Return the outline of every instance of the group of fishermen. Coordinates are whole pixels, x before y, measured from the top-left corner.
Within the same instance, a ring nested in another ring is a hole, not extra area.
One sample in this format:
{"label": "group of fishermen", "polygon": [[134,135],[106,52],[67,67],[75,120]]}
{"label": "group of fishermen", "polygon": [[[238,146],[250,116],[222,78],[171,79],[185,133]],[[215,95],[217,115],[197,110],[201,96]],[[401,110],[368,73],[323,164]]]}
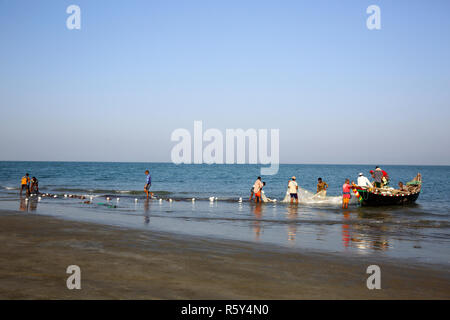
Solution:
{"label": "group of fishermen", "polygon": [[[375,170],[371,170],[370,173],[375,182],[373,184],[360,172],[357,181],[357,185],[361,187],[374,188],[381,188],[389,185],[389,176],[387,172],[376,166]],[[39,193],[39,186],[37,178],[35,177],[30,178],[28,172],[21,179],[20,196],[25,189],[26,193],[26,196]],[[261,181],[261,177],[259,176],[251,189],[251,194],[249,200],[250,202],[254,196],[255,198],[255,203],[262,202],[262,195],[263,189],[266,184],[265,182]],[[288,183],[288,191],[290,198],[290,202],[293,203],[295,201],[298,205],[298,191],[299,187],[295,176],[292,176]],[[351,187],[349,179],[346,179],[343,187],[343,208],[347,207],[350,197],[351,197],[350,192]],[[327,192],[328,184],[319,177],[317,185],[317,190],[316,194],[325,197]],[[151,176],[149,170],[145,170],[145,174],[147,175],[146,183],[144,189],[148,199],[150,194],[153,198],[153,193],[149,191],[151,184]],[[399,191],[408,191],[407,186],[400,182],[399,185]]]}
{"label": "group of fishermen", "polygon": [[[263,189],[266,184],[265,182],[261,181],[261,177],[258,177],[252,187],[250,191],[250,195],[249,202],[255,197],[255,203],[262,202],[262,197]],[[297,179],[294,175],[288,182],[288,191],[290,198],[292,204],[294,202],[298,203],[298,186]],[[317,193],[323,195],[321,196],[326,196],[327,189],[329,185],[319,177],[317,184]]]}
{"label": "group of fishermen", "polygon": [[358,186],[365,187],[374,188],[372,187],[381,188],[389,185],[389,181],[390,179],[388,173],[380,168],[381,167],[376,166],[375,171],[371,169],[370,173],[373,179],[374,179],[374,183],[372,184],[367,177],[364,176],[363,173],[359,173],[358,182]]}
{"label": "group of fishermen", "polygon": [[[254,196],[255,198],[255,203],[262,202],[262,195],[263,189],[266,184],[265,182],[261,181],[261,177],[258,177],[251,189],[251,194],[249,200],[250,202]],[[294,201],[298,204],[299,199],[298,198],[298,189],[299,187],[295,176],[292,176],[288,183],[288,191],[290,198],[290,202],[293,203]],[[319,194],[322,196],[326,196],[326,191],[328,187],[328,184],[320,178],[318,178],[317,190],[317,194]]]}
{"label": "group of fishermen", "polygon": [[[368,178],[363,175],[363,173],[359,173],[359,176],[357,181],[357,185],[361,187],[372,188],[381,188],[389,186],[390,180],[389,176],[386,171],[383,170],[377,166],[375,170],[376,171],[371,170],[370,173],[375,182],[371,183]],[[398,190],[401,191],[405,191],[405,192],[409,191],[407,186],[402,182],[398,182]]]}
{"label": "group of fishermen", "polygon": [[38,194],[39,192],[39,187],[38,180],[35,176],[30,179],[29,173],[27,173],[21,178],[21,182],[20,195],[22,195],[23,190],[25,190],[27,198],[30,194]]}
{"label": "group of fishermen", "polygon": [[[372,188],[381,188],[389,185],[390,179],[388,173],[376,165],[375,170],[371,170],[370,173],[374,181],[372,184],[367,177],[365,177],[363,173],[359,173],[357,181],[357,185],[361,187]],[[258,177],[251,190],[249,201],[254,197],[256,203],[262,202],[262,197],[263,189],[266,183],[261,181],[261,177]],[[298,191],[299,187],[295,175],[288,181],[288,191],[290,198],[290,203],[294,202],[298,204]],[[350,191],[354,183],[350,184],[350,180],[346,179],[342,187],[343,203],[343,208],[348,208],[348,203],[351,197]],[[317,189],[316,194],[325,197],[327,191],[328,185],[322,178],[318,178]],[[400,182],[399,183],[399,191],[408,191],[407,186]]]}

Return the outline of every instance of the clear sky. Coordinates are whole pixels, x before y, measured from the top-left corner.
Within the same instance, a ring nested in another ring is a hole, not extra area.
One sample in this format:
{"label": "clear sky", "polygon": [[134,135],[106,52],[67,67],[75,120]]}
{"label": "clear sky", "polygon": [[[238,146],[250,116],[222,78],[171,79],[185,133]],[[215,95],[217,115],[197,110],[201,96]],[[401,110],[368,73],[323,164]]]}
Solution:
{"label": "clear sky", "polygon": [[[0,160],[134,161],[170,161],[170,152],[175,143],[170,141],[171,132],[179,127],[193,130],[193,120],[202,120],[205,129],[280,128],[280,159],[282,163],[450,164],[450,1],[378,0],[301,1],[225,0],[105,1],[101,0],[41,1],[0,0]],[[68,30],[66,9],[71,3],[81,7],[81,30]],[[373,3],[381,8],[381,30],[368,30],[366,8]]]}

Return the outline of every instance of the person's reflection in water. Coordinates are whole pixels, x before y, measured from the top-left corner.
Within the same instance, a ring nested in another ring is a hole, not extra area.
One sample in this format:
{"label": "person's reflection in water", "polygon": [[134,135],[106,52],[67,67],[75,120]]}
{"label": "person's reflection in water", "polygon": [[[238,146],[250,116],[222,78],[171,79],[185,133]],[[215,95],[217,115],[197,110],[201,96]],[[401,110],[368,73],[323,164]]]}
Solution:
{"label": "person's reflection in water", "polygon": [[[358,221],[358,224],[351,225],[347,223],[343,223],[342,228],[342,237],[343,243],[345,248],[351,247],[361,251],[376,250],[380,250],[384,251],[389,249],[389,239],[383,234],[389,229],[385,226],[381,225],[366,225],[365,221]],[[375,217],[358,213],[358,219],[360,220],[368,218],[372,219]],[[344,220],[350,220],[350,211],[343,212]]]}
{"label": "person's reflection in water", "polygon": [[298,211],[298,206],[296,205],[291,205],[287,208],[288,214],[288,218],[290,221],[287,227],[288,241],[294,243],[296,239],[297,224],[296,219],[297,221]]}
{"label": "person's reflection in water", "polygon": [[255,203],[254,206],[253,213],[255,217],[253,230],[255,234],[255,240],[259,242],[262,227],[261,226],[261,222],[259,221],[262,217],[262,205],[259,201],[258,203]]}
{"label": "person's reflection in water", "polygon": [[29,210],[32,211],[36,211],[38,202],[38,200],[34,197],[29,200]]}
{"label": "person's reflection in water", "polygon": [[[351,237],[350,234],[350,228],[349,224],[342,223],[342,239],[344,247],[347,248],[350,246]],[[344,220],[348,221],[350,218],[350,213],[349,211],[345,211],[343,212]]]}
{"label": "person's reflection in water", "polygon": [[379,236],[377,236],[376,239],[372,240],[371,245],[374,250],[378,250],[385,251],[389,249],[390,248],[389,241],[387,238],[381,235]]}
{"label": "person's reflection in water", "polygon": [[20,197],[20,199],[19,210],[22,211],[27,212],[28,210],[29,201],[28,198],[22,197]]}
{"label": "person's reflection in water", "polygon": [[[318,223],[316,227],[317,231],[316,232],[316,240],[323,241],[329,230],[328,231],[327,225],[323,223]],[[322,218],[324,216],[319,212],[318,211],[317,216]]]}
{"label": "person's reflection in water", "polygon": [[144,203],[144,222],[145,224],[149,224],[150,220],[150,204],[149,199],[146,199]]}
{"label": "person's reflection in water", "polygon": [[[362,250],[369,250],[367,249],[387,251],[390,247],[389,240],[386,234],[389,230],[388,226],[384,224],[376,224],[366,225],[363,220],[363,223],[357,224],[354,227],[354,231],[356,235],[353,236],[352,241],[357,249]],[[382,212],[381,213],[373,214],[372,215],[366,214],[358,214],[358,218],[362,219],[370,219],[380,221],[385,221],[390,216]]]}

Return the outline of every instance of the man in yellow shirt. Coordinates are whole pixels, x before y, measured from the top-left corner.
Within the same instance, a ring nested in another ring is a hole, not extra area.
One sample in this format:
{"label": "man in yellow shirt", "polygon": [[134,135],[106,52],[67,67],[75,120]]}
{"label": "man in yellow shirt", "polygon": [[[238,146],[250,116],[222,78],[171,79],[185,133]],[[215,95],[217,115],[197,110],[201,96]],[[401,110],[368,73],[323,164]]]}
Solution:
{"label": "man in yellow shirt", "polygon": [[30,195],[29,194],[29,186],[30,180],[29,175],[27,172],[26,175],[21,178],[21,185],[20,194],[21,196],[24,189],[26,190],[26,196]]}

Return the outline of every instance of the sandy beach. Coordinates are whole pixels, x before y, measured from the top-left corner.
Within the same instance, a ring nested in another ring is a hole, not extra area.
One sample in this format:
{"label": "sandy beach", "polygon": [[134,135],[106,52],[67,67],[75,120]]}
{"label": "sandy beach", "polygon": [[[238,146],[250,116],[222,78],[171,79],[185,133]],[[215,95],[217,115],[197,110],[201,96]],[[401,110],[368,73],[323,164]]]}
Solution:
{"label": "sandy beach", "polygon": [[[307,253],[273,246],[235,241],[222,241],[213,239],[183,236],[70,221],[9,211],[0,211],[0,257],[0,299],[7,299],[450,299],[450,272],[437,266],[374,261],[340,255]],[[382,290],[368,290],[366,286],[366,267],[371,264],[378,264],[382,271]],[[81,290],[68,290],[66,286],[66,268],[70,265],[78,265],[81,269]]]}

